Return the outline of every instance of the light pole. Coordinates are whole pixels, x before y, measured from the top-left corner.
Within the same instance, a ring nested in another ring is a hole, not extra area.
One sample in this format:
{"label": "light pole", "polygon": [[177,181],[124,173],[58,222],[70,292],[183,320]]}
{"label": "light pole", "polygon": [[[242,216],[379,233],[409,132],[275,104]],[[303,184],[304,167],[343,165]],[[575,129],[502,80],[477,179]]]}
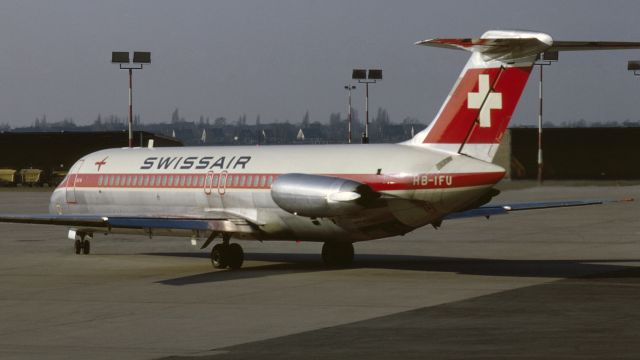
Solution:
{"label": "light pole", "polygon": [[133,83],[132,76],[133,70],[142,69],[144,64],[150,64],[151,61],[150,56],[150,52],[134,52],[132,63],[129,59],[129,52],[112,52],[112,63],[119,64],[120,69],[128,70],[129,80],[129,103],[128,126],[128,145],[131,149],[133,145],[132,124],[133,120],[133,94],[132,87]]}
{"label": "light pole", "polygon": [[355,85],[348,84],[343,87],[348,91],[348,143],[351,144],[352,140],[352,111],[351,94],[352,90],[353,90],[357,89]]}
{"label": "light pole", "polygon": [[538,60],[535,64],[539,66],[539,102],[538,125],[538,152],[537,163],[538,167],[537,176],[537,180],[540,185],[543,183],[543,160],[542,137],[543,113],[543,66],[547,66],[554,62],[558,61],[559,57],[559,53],[556,51],[549,51],[541,54]]}
{"label": "light pole", "polygon": [[352,79],[356,80],[360,83],[365,83],[365,131],[362,138],[362,144],[369,144],[369,133],[368,129],[369,125],[369,113],[368,108],[369,100],[368,102],[369,93],[368,89],[370,83],[375,83],[379,80],[382,80],[382,69],[353,69],[352,75]]}

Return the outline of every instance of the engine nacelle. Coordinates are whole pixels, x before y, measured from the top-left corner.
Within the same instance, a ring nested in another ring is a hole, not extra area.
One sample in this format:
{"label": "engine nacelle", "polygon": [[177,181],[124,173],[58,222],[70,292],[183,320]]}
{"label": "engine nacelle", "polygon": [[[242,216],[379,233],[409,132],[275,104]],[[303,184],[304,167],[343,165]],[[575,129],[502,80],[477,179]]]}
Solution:
{"label": "engine nacelle", "polygon": [[284,210],[297,215],[309,217],[333,217],[356,212],[370,205],[380,196],[367,185],[351,180],[335,177],[294,173],[280,175],[273,183],[271,187],[271,196],[275,203]]}

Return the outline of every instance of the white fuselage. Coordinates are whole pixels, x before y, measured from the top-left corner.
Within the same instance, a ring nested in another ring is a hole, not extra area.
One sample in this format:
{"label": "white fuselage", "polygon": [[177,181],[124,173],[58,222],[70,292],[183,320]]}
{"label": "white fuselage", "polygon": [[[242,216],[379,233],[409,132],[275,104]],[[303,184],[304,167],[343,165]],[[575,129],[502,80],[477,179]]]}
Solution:
{"label": "white fuselage", "polygon": [[[66,179],[60,184],[51,197],[50,212],[60,214],[86,214],[182,217],[204,219],[240,218],[256,226],[255,232],[238,236],[261,239],[302,240],[318,240],[337,238],[353,241],[366,240],[402,234],[440,219],[448,213],[466,208],[484,195],[505,173],[501,167],[462,155],[432,150],[425,147],[396,144],[379,145],[242,146],[230,147],[127,148],[103,150],[85,156],[74,165]],[[271,198],[271,185],[281,174],[299,173],[351,179],[364,184],[384,196],[384,205],[347,216],[328,218],[312,218],[296,215],[283,210]]]}

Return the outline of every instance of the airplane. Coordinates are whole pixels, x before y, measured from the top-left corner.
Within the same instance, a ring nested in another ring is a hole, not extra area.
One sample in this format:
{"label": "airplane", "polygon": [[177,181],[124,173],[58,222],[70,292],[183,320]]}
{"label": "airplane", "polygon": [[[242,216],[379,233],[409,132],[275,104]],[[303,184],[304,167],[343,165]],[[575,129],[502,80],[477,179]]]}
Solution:
{"label": "airplane", "polygon": [[398,144],[369,144],[217,147],[213,146],[166,148],[144,147],[101,150],[84,156],[73,165],[66,177],[52,193],[48,214],[0,214],[0,222],[64,225],[69,227],[68,238],[74,241],[75,253],[90,254],[90,240],[96,234],[142,234],[148,236],[190,236],[194,245],[197,239],[205,239],[202,250],[219,237],[223,240],[211,248],[211,262],[215,268],[240,269],[244,259],[243,248],[230,239],[322,241],[322,259],[329,266],[347,266],[354,260],[354,242],[402,235],[426,225],[440,226],[444,220],[477,216],[487,217],[518,210],[601,204],[607,202],[584,200],[527,203],[506,205],[486,205],[500,192],[493,187],[505,176],[505,169],[491,163],[536,61],[541,53],[552,51],[627,49],[640,48],[640,42],[555,41],[548,34],[528,31],[492,30],[477,38],[437,38],[420,41],[415,44],[468,51],[471,55],[435,118],[428,127],[409,140]]}

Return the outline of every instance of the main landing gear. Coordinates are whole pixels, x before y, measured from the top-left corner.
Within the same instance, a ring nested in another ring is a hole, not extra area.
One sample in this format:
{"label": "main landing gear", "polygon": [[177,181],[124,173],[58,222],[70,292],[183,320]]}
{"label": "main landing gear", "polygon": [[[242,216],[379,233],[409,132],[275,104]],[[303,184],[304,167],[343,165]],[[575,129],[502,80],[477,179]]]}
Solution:
{"label": "main landing gear", "polygon": [[354,256],[354,248],[352,242],[325,242],[322,248],[322,258],[325,264],[325,265],[335,267],[343,267],[348,266],[352,263]]}
{"label": "main landing gear", "polygon": [[78,254],[84,254],[86,255],[90,253],[90,241],[91,240],[87,239],[91,237],[86,234],[79,234],[79,239],[77,235],[74,243],[75,253]]}
{"label": "main landing gear", "polygon": [[244,258],[244,253],[241,246],[236,243],[229,243],[230,239],[230,235],[224,233],[223,238],[223,242],[214,246],[211,252],[211,261],[214,268],[221,269],[227,268],[236,269],[241,268]]}

